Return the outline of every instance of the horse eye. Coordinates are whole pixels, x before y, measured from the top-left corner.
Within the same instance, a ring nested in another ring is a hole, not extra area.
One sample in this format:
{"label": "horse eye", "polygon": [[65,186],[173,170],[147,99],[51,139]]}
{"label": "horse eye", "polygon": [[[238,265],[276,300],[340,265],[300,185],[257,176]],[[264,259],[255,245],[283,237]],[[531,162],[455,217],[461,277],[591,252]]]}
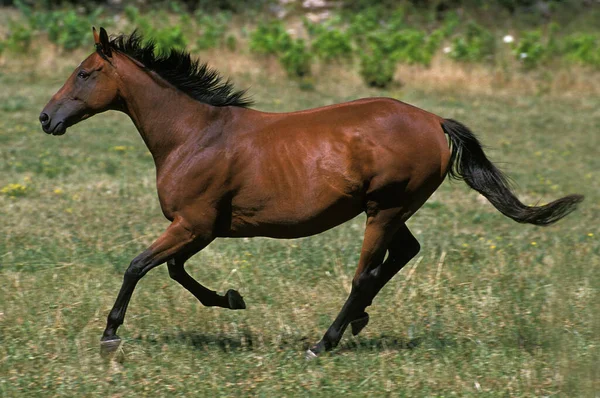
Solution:
{"label": "horse eye", "polygon": [[79,72],[77,76],[82,79],[87,79],[89,77],[89,73],[85,71],[83,71],[83,70]]}

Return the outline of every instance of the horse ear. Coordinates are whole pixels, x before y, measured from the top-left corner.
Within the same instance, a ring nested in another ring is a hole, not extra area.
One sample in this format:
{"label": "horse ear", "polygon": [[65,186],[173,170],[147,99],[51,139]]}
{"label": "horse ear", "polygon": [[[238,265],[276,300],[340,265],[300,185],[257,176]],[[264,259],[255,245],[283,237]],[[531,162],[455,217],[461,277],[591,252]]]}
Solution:
{"label": "horse ear", "polygon": [[97,48],[99,48],[102,53],[108,57],[111,57],[112,53],[111,49],[108,35],[106,31],[103,27],[100,27],[99,41],[96,44]]}
{"label": "horse ear", "polygon": [[95,45],[101,44],[100,43],[99,35],[95,27],[92,28],[93,32],[94,39]]}

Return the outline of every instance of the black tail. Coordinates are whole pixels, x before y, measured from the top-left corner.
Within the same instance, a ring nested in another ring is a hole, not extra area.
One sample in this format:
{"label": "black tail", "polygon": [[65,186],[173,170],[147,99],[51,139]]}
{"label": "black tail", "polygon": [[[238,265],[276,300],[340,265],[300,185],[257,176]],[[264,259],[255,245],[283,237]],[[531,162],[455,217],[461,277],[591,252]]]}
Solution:
{"label": "black tail", "polygon": [[463,180],[473,189],[477,191],[487,198],[497,210],[506,216],[520,223],[528,223],[536,225],[549,225],[559,220],[577,208],[577,204],[583,200],[583,195],[569,195],[542,206],[527,206],[518,200],[511,190],[507,178],[485,155],[481,145],[473,133],[465,126],[460,123],[450,119],[445,119],[442,125],[443,130],[449,137],[451,144],[451,154],[449,176],[454,179]]}

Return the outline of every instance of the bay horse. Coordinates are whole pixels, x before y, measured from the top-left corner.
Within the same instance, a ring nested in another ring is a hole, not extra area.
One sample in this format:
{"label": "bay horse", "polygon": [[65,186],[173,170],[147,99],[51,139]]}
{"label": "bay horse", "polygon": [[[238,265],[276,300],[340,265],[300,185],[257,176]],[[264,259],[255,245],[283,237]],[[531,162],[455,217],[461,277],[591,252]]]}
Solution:
{"label": "bay horse", "polygon": [[160,237],[130,263],[101,339],[102,350],[109,353],[117,349],[121,339],[115,334],[122,323],[135,286],[145,274],[155,267],[166,262],[170,276],[196,297],[204,306],[215,306],[237,310],[247,307],[242,297],[236,290],[229,290],[223,295],[204,287],[184,270],[185,262],[217,238],[244,237],[298,238],[317,234],[343,223],[364,212],[367,217],[360,259],[352,283],[351,292],[341,310],[320,341],[306,352],[309,358],[336,347],[349,324],[355,336],[368,324],[369,316],[365,311],[382,287],[419,252],[420,246],[405,223],[427,200],[447,176],[464,181],[485,197],[504,215],[518,222],[539,225],[551,224],[573,211],[584,196],[570,195],[541,206],[526,206],[515,197],[504,174],[487,158],[476,136],[462,124],[390,98],[370,98],[291,113],[267,113],[250,109],[251,101],[215,71],[183,51],[155,54],[153,42],[145,43],[137,33],[109,38],[105,29],[94,30],[95,51],[82,62],[44,108],[39,118],[43,129],[47,134],[62,135],[71,126],[100,112],[115,110],[123,112],[131,118],[152,155],[155,163],[158,195],[162,211],[171,224]]}

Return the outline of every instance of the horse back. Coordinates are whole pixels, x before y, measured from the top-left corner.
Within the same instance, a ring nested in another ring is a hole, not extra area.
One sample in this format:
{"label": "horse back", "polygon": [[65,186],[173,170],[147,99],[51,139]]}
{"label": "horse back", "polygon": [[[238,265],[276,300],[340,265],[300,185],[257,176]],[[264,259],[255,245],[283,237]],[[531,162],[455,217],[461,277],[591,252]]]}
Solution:
{"label": "horse back", "polygon": [[[292,237],[318,233],[348,220],[368,208],[373,201],[395,206],[418,207],[439,186],[445,175],[449,157],[448,145],[441,128],[441,117],[393,99],[372,98],[298,112],[275,114],[246,110],[229,133],[228,149],[231,153],[231,189],[233,193],[231,204],[231,227],[227,233],[236,236],[266,235],[276,237]],[[295,225],[292,236],[288,236],[287,225]],[[303,230],[302,225],[307,225],[308,230]]]}

